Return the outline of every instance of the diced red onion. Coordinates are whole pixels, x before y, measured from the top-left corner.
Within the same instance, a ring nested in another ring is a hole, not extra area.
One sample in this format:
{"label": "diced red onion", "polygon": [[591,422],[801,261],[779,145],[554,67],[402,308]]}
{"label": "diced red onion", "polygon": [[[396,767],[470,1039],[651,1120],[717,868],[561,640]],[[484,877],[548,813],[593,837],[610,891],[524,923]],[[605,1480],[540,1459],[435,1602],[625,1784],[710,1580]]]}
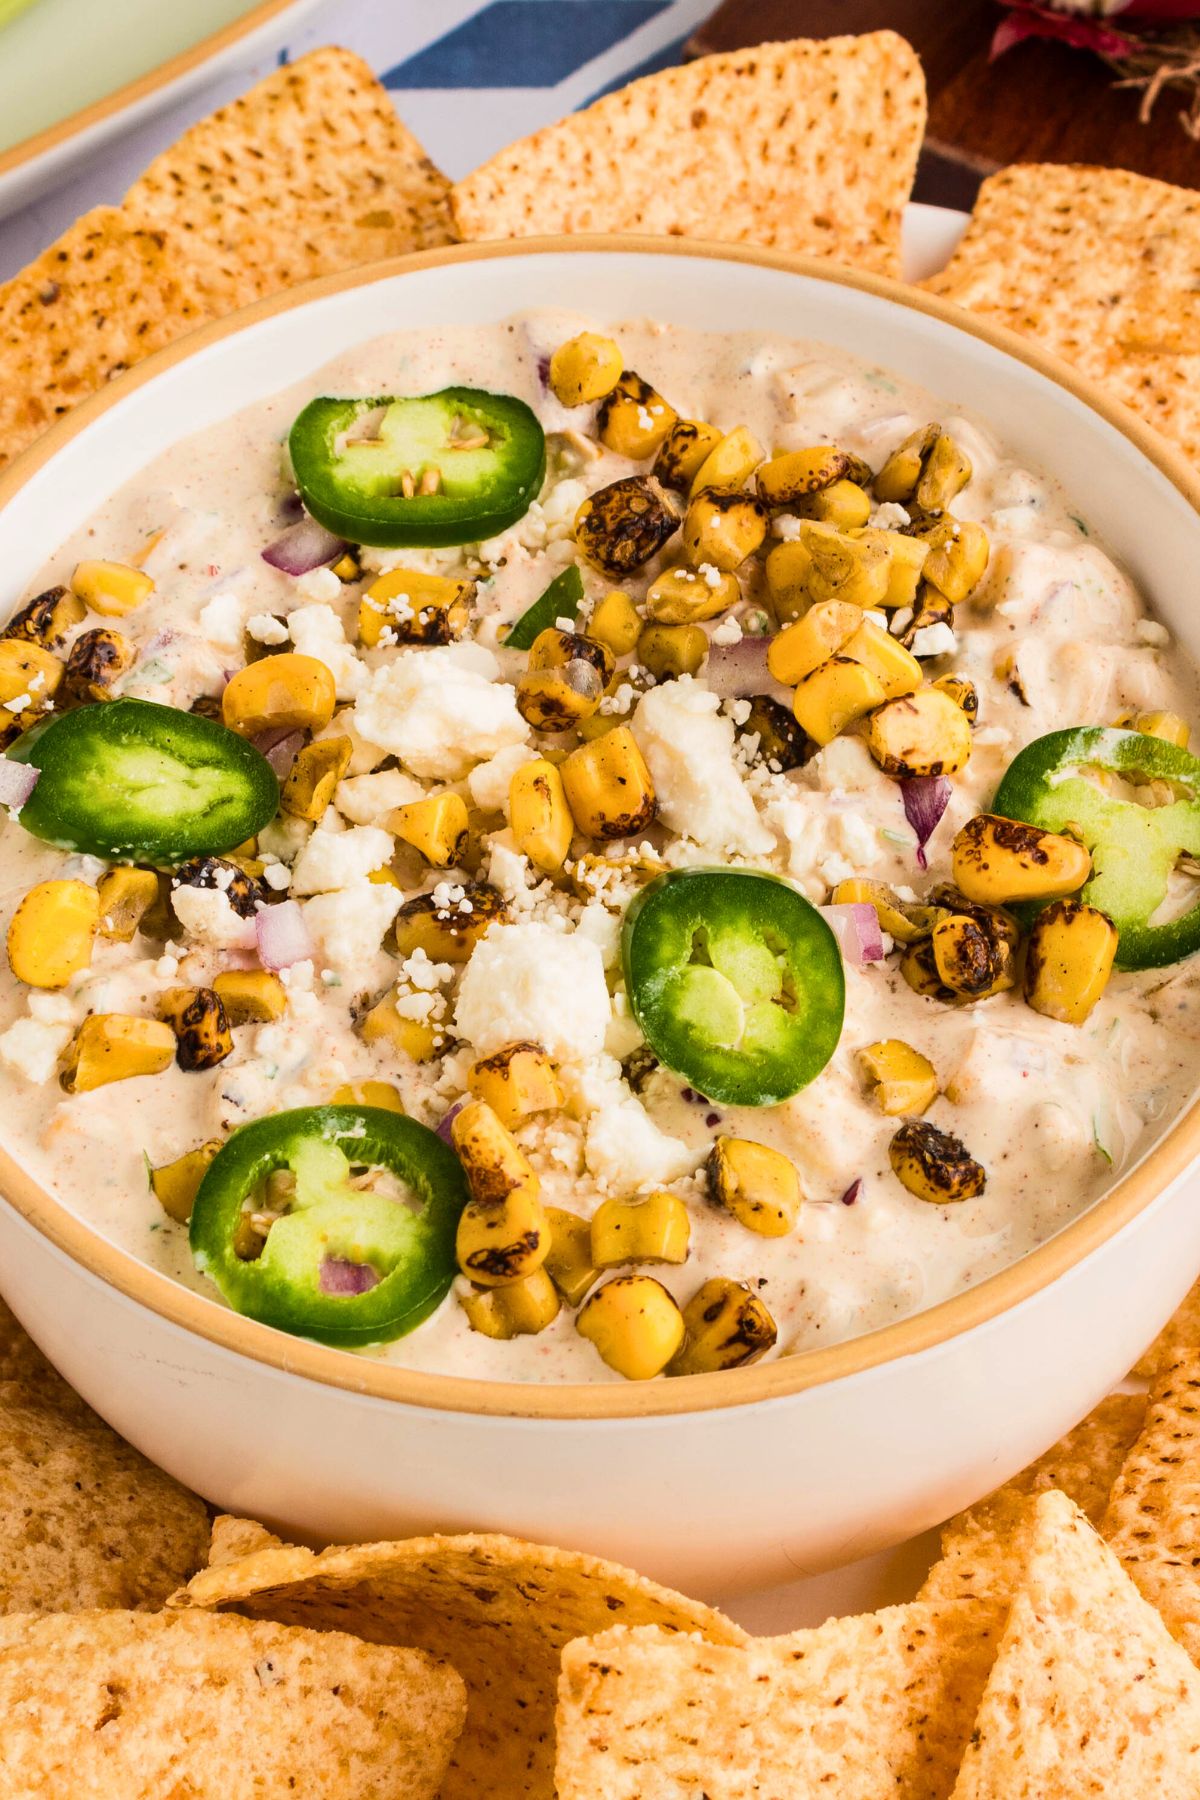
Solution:
{"label": "diced red onion", "polygon": [[857,966],[882,959],[884,955],[881,927],[875,907],[865,901],[824,906],[818,909],[834,933],[845,962]]}
{"label": "diced red onion", "polygon": [[906,818],[917,838],[916,860],[922,871],[928,867],[925,848],[945,811],[952,791],[949,779],[944,776],[924,776],[904,780],[899,784]]}
{"label": "diced red onion", "polygon": [[452,1144],[451,1128],[453,1121],[466,1104],[466,1100],[457,1102],[449,1108],[435,1128],[437,1134],[446,1144]]}
{"label": "diced red onion", "polygon": [[298,962],[312,959],[315,955],[315,947],[299,903],[293,899],[259,908],[254,920],[259,958],[265,969],[276,970],[289,967]]}
{"label": "diced red onion", "polygon": [[847,1206],[853,1205],[859,1199],[863,1185],[863,1177],[855,1179],[840,1197],[840,1203]]}
{"label": "diced red onion", "polygon": [[774,680],[767,668],[768,637],[745,636],[731,646],[711,642],[703,677],[711,691],[723,699],[746,698],[762,694],[780,700],[790,708],[793,692]]}
{"label": "diced red onion", "polygon": [[33,764],[22,764],[0,756],[0,806],[18,811],[30,797],[40,777],[41,770]]}
{"label": "diced red onion", "polygon": [[300,576],[336,561],[349,547],[347,542],[337,537],[311,518],[305,517],[286,530],[262,551],[262,559],[271,566],[290,576]]}
{"label": "diced red onion", "polygon": [[322,1294],[338,1296],[355,1296],[369,1291],[380,1282],[378,1274],[370,1264],[358,1263],[347,1259],[329,1256],[323,1259],[319,1273],[319,1286]]}
{"label": "diced red onion", "polygon": [[297,731],[289,731],[282,734],[273,731],[259,734],[253,741],[255,746],[263,754],[277,776],[282,780],[290,773],[294,761],[304,743],[304,734]]}
{"label": "diced red onion", "polygon": [[278,511],[279,523],[286,525],[291,525],[300,521],[304,516],[303,503],[299,493],[293,490],[284,495],[280,502]]}

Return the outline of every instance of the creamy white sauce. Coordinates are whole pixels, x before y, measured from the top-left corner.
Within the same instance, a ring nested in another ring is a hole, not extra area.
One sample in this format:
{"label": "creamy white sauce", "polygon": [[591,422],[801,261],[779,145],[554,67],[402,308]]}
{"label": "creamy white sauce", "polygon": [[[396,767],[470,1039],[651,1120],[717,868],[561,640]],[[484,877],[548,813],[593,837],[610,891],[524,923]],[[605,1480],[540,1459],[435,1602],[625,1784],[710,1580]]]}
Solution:
{"label": "creamy white sauce", "polygon": [[[913,994],[892,963],[847,970],[846,1020],[838,1052],[813,1084],[779,1108],[747,1112],[695,1103],[662,1071],[633,1099],[617,1062],[639,1043],[620,984],[617,939],[628,882],[586,906],[567,888],[536,882],[499,815],[491,814],[482,871],[508,895],[515,918],[583,932],[600,947],[614,999],[606,1049],[563,1064],[569,1108],[519,1133],[549,1202],[589,1215],[605,1194],[667,1183],[689,1201],[693,1233],[687,1265],[652,1270],[682,1301],[713,1273],[752,1282],[778,1322],[779,1354],[838,1341],[932,1305],[1010,1264],[1088,1206],[1180,1109],[1193,1087],[1200,987],[1195,964],[1115,977],[1084,1028],[1054,1024],[1011,993],[955,1010]],[[751,429],[769,449],[835,441],[877,467],[908,433],[935,416],[969,453],[975,476],[953,509],[986,525],[993,553],[984,586],[956,615],[957,651],[924,667],[970,675],[981,693],[975,747],[919,873],[898,790],[851,735],[786,776],[737,767],[759,839],[747,860],[778,870],[820,904],[839,880],[860,874],[918,892],[947,879],[954,831],[985,804],[1021,745],[1054,728],[1112,720],[1123,708],[1168,709],[1196,719],[1196,675],[1050,478],[1007,461],[983,422],[827,347],[745,333],[698,334],[634,322],[613,328],[626,360],[684,415]],[[433,1125],[463,1091],[471,1046],[421,1067],[363,1044],[350,1012],[396,981],[397,963],[378,947],[293,971],[285,1021],[237,1030],[234,1054],[208,1074],[168,1072],[66,1097],[47,1063],[88,1011],[154,1012],[163,987],[202,983],[247,955],[189,941],[181,928],[172,944],[98,942],[91,967],[62,994],[32,993],[4,974],[0,1002],[0,1037],[0,1105],[5,1143],[71,1208],[108,1239],[193,1289],[215,1293],[192,1269],[184,1230],[163,1217],[144,1170],[263,1113],[324,1101],[340,1083],[374,1077],[397,1082],[413,1115]],[[548,431],[586,431],[591,409],[567,412],[541,387],[538,360],[589,321],[544,311],[490,330],[398,335],[362,346],[287,392],[175,447],[129,484],[49,561],[29,593],[66,579],[84,555],[130,562],[144,558],[157,590],[143,609],[114,624],[140,647],[124,692],[187,707],[241,663],[242,628],[304,607],[331,606],[353,646],[358,595],[326,572],[293,580],[265,565],[259,551],[280,530],[283,442],[298,408],[315,393],[427,392],[455,382],[516,393],[537,409]],[[492,543],[458,552],[365,552],[368,568],[470,569],[481,579],[475,636],[487,648],[575,554],[569,529],[581,498],[635,467],[606,452],[591,460],[558,441],[547,488],[524,521]],[[981,1198],[945,1208],[918,1201],[891,1174],[886,1149],[897,1125],[863,1096],[855,1051],[891,1035],[931,1057],[944,1089],[928,1116],[964,1141],[989,1176]],[[615,1379],[576,1331],[569,1307],[545,1333],[499,1343],[470,1331],[454,1294],[417,1333],[368,1354],[411,1367],[515,1380]],[[718,1133],[749,1136],[782,1148],[799,1168],[807,1200],[794,1235],[766,1241],[709,1204],[695,1170]],[[405,799],[452,784],[479,805],[504,792],[517,760],[446,782],[398,772],[365,780],[380,752],[356,740],[356,759],[324,829],[370,826]],[[0,927],[34,881],[98,868],[45,847],[9,821],[0,828]],[[398,652],[335,650],[325,618],[301,629],[322,632],[345,701]],[[451,1028],[457,971],[406,970],[413,1000]],[[653,853],[672,863],[712,862],[712,848],[652,832]],[[261,846],[289,863],[307,833],[292,822],[265,832]],[[407,897],[439,880],[402,854],[394,863]],[[1025,702],[995,667],[1014,651]],[[744,569],[743,627],[753,628],[753,579]],[[589,603],[614,584],[585,568]],[[640,596],[658,563],[626,586]],[[839,1199],[861,1177],[855,1204]],[[524,659],[500,657],[510,677]]]}

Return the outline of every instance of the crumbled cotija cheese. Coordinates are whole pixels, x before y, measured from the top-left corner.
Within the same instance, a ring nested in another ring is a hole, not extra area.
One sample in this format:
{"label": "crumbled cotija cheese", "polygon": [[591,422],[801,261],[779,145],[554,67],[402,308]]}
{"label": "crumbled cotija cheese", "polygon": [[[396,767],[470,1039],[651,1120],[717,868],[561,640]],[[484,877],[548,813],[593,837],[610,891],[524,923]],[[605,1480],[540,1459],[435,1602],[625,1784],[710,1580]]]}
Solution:
{"label": "crumbled cotija cheese", "polygon": [[517,709],[514,690],[498,680],[501,667],[493,654],[477,644],[464,643],[401,653],[370,675],[354,708],[356,724],[365,739],[398,757],[415,775],[452,780],[460,778],[474,765],[508,746],[528,740],[529,728]]}
{"label": "crumbled cotija cheese", "polygon": [[455,1015],[456,1030],[483,1056],[522,1038],[538,1043],[554,1058],[583,1059],[602,1051],[611,1010],[600,948],[587,937],[537,921],[495,925],[475,949],[464,972]]}
{"label": "crumbled cotija cheese", "polygon": [[660,685],[643,696],[632,719],[632,729],[653,776],[661,819],[674,831],[710,849],[737,852],[751,856],[770,854],[775,838],[759,820],[754,803],[734,762],[735,736],[733,723],[721,714],[719,697],[698,683],[684,679]]}

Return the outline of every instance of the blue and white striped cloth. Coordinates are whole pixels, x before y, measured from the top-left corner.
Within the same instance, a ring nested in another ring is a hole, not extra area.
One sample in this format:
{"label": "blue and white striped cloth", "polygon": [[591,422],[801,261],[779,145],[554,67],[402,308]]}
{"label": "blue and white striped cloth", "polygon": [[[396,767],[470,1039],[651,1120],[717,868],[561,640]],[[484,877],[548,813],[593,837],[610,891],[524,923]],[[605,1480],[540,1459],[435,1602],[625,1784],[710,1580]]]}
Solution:
{"label": "blue and white striped cloth", "polygon": [[[400,114],[445,173],[457,178],[514,140],[635,77],[679,61],[686,38],[712,10],[717,0],[325,0],[298,28],[281,53],[291,58],[321,44],[337,43],[357,51],[377,71],[393,95]],[[117,200],[149,161],[195,120],[241,92],[271,66],[265,63],[235,75],[227,75],[108,147],[63,186],[0,224],[0,279],[24,265],[90,206]]]}

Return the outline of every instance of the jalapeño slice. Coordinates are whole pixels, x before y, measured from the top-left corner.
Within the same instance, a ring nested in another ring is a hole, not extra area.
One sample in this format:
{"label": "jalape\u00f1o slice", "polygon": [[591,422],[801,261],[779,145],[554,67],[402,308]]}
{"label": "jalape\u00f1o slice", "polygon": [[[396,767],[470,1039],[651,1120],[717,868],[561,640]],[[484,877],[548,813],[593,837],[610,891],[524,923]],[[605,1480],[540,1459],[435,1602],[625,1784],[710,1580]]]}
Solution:
{"label": "jalape\u00f1o slice", "polygon": [[216,721],[155,702],[129,698],[77,708],[32,728],[7,753],[11,759],[39,767],[40,779],[19,813],[19,823],[35,837],[63,848],[107,858],[174,866],[196,855],[219,853],[254,835],[276,815],[280,784],[266,758],[250,743]]}
{"label": "jalape\u00f1o slice", "polygon": [[[256,1121],[235,1131],[205,1172],[191,1215],[190,1244],[196,1267],[213,1281],[235,1311],[279,1329],[345,1348],[389,1340],[407,1334],[439,1307],[456,1275],[455,1234],[467,1193],[459,1161],[436,1134],[408,1117],[378,1108],[342,1105],[291,1110]],[[361,1184],[353,1180],[354,1169],[365,1171]]]}
{"label": "jalape\u00f1o slice", "polygon": [[419,397],[317,398],[304,407],[290,430],[289,449],[296,481],[308,512],[331,532],[357,543],[383,547],[455,545],[489,538],[520,520],[539,492],[545,473],[545,435],[533,411],[517,397],[457,386]]}
{"label": "jalape\u00f1o slice", "polygon": [[[1048,734],[1027,745],[1008,767],[992,805],[994,812],[1079,839],[1092,854],[1093,873],[1076,898],[1106,913],[1119,932],[1117,965],[1126,970],[1168,965],[1200,950],[1200,899],[1176,918],[1151,922],[1167,897],[1170,880],[1182,857],[1200,857],[1200,759],[1162,739],[1119,728],[1081,727]],[[1156,781],[1167,783],[1176,796],[1168,805],[1148,806],[1102,786],[1095,776],[1113,775],[1134,786]]]}
{"label": "jalape\u00f1o slice", "polygon": [[629,906],[623,930],[624,969],[631,1006],[652,1050],[660,1061],[708,1098],[726,1104],[758,1107],[775,1104],[798,1092],[820,1073],[838,1045],[844,1010],[844,972],[835,937],[819,912],[790,885],[769,873],[717,868],[672,871],[651,882]]}

